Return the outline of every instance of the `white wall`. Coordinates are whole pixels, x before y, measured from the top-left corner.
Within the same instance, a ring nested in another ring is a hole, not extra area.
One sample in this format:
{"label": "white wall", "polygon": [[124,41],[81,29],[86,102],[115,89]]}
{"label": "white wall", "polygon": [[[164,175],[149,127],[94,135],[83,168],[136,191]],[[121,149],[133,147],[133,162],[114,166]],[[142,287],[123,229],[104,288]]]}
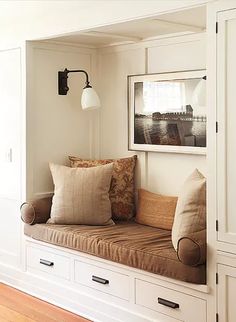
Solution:
{"label": "white wall", "polygon": [[1,262],[10,264],[16,266],[20,265],[20,246],[21,248],[20,237],[21,230],[20,221],[19,210],[21,195],[21,152],[22,145],[21,128],[22,106],[21,98],[22,86],[21,53],[20,47],[12,49],[0,51],[0,128],[0,222],[0,258]]}
{"label": "white wall", "polygon": [[[99,59],[100,63],[100,73],[101,85],[100,90],[102,105],[101,113],[100,150],[101,157],[122,157],[136,153],[128,152],[127,95],[127,75],[134,74],[168,72],[201,69],[206,68],[206,47],[204,34],[198,34],[152,41],[145,44],[120,46],[113,49],[109,48],[101,50]],[[184,180],[196,167],[206,174],[206,156],[202,155],[186,155],[188,154],[138,152],[139,160],[137,171],[137,185],[155,192],[173,195],[177,194]]]}
{"label": "white wall", "polygon": [[94,138],[98,119],[96,110],[88,112],[82,111],[80,104],[81,93],[85,83],[85,75],[76,73],[69,74],[68,79],[69,90],[68,94],[64,96],[58,95],[58,71],[64,70],[64,68],[73,69],[83,69],[87,71],[90,77],[91,83],[96,87],[94,74],[95,74],[96,61],[95,50],[43,43],[32,42],[28,44],[27,57],[28,57],[27,66],[27,73],[28,77],[27,88],[27,155],[27,198],[31,198],[37,195],[52,191],[53,189],[48,163],[51,162],[62,164],[68,163],[67,155],[79,155],[82,157],[93,157],[96,152],[94,145]]}

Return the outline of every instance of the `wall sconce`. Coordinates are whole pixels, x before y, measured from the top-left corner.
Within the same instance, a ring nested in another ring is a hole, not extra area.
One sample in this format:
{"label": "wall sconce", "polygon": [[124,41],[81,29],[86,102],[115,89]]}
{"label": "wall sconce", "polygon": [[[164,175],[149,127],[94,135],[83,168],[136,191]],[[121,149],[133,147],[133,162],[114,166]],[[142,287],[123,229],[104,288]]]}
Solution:
{"label": "wall sconce", "polygon": [[69,89],[67,80],[68,78],[68,74],[77,72],[80,73],[84,73],[86,77],[85,88],[84,86],[81,98],[81,105],[83,110],[94,109],[99,108],[100,106],[100,100],[96,92],[92,87],[90,84],[88,74],[86,71],[82,70],[68,70],[66,67],[64,71],[59,71],[58,74],[58,94],[61,95],[67,95],[67,93]]}

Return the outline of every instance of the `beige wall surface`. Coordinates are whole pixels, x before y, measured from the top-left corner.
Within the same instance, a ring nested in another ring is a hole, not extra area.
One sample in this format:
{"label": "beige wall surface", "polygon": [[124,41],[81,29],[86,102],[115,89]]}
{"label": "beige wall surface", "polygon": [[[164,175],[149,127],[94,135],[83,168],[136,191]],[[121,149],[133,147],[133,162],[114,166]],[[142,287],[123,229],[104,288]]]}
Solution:
{"label": "beige wall surface", "polygon": [[27,51],[28,59],[27,64],[28,84],[27,99],[28,105],[27,112],[27,133],[31,133],[27,137],[26,157],[27,159],[27,194],[28,198],[41,193],[49,192],[53,190],[51,177],[48,164],[50,162],[54,162],[60,164],[68,164],[68,155],[72,155],[76,154],[82,157],[92,157],[95,150],[93,144],[97,121],[97,111],[92,111],[86,112],[82,111],[80,104],[81,93],[85,83],[84,75],[80,75],[76,73],[69,75],[68,79],[69,93],[64,96],[58,95],[57,82],[58,71],[62,70],[66,67],[69,69],[84,69],[89,73],[92,84],[94,85],[96,58],[95,51],[91,49],[53,45],[47,43],[35,42],[29,42],[27,45]]}

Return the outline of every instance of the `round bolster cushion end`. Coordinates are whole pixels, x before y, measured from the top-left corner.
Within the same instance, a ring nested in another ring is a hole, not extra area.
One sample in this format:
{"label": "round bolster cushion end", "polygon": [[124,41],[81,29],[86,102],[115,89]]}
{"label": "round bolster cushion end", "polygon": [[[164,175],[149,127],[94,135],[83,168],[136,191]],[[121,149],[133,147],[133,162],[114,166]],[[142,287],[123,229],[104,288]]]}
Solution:
{"label": "round bolster cushion end", "polygon": [[206,261],[206,231],[205,229],[198,232],[192,233],[187,236],[180,238],[178,242],[178,246],[177,255],[179,259],[183,264],[191,266],[197,266],[205,263]]}
{"label": "round bolster cushion end", "polygon": [[50,214],[52,202],[52,197],[47,197],[45,198],[38,199],[30,202],[25,202],[21,205],[20,209],[21,213],[21,218],[24,223],[31,225],[38,223],[46,223],[49,218],[50,218]]}

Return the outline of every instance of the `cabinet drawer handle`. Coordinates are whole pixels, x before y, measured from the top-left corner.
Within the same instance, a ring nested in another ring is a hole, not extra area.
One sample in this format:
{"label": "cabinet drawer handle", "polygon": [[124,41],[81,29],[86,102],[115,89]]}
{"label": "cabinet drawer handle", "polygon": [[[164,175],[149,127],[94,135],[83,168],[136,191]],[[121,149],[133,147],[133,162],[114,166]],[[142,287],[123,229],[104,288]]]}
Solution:
{"label": "cabinet drawer handle", "polygon": [[47,260],[41,259],[40,260],[40,264],[48,266],[52,266],[55,264],[52,262]]}
{"label": "cabinet drawer handle", "polygon": [[92,277],[92,281],[102,284],[105,284],[103,285],[108,284],[109,284],[109,280],[98,277],[93,275]]}
{"label": "cabinet drawer handle", "polygon": [[172,302],[165,299],[161,298],[158,297],[158,303],[165,306],[175,309],[179,308],[179,304],[177,303]]}

